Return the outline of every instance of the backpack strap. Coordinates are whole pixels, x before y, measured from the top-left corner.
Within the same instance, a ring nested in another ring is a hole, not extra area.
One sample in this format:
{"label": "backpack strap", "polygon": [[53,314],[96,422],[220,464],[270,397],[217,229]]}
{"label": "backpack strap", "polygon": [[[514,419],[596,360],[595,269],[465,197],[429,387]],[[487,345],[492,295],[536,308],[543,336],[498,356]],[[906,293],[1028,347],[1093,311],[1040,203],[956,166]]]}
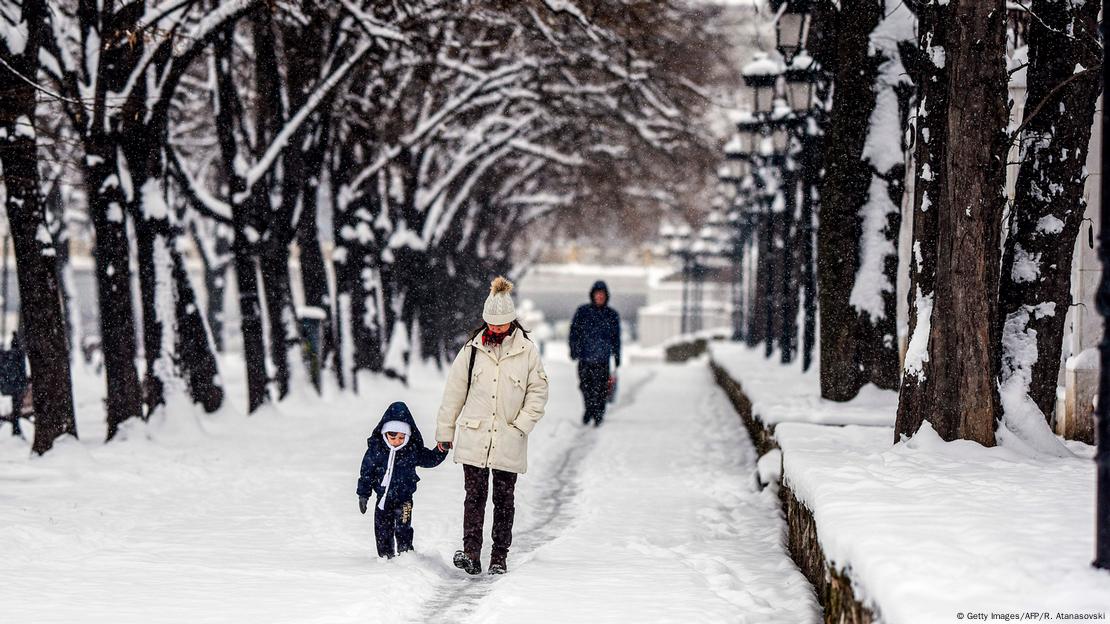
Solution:
{"label": "backpack strap", "polygon": [[471,351],[468,368],[466,393],[464,396],[464,406],[469,394],[469,392],[471,387],[476,356],[476,349],[473,344],[469,344]]}

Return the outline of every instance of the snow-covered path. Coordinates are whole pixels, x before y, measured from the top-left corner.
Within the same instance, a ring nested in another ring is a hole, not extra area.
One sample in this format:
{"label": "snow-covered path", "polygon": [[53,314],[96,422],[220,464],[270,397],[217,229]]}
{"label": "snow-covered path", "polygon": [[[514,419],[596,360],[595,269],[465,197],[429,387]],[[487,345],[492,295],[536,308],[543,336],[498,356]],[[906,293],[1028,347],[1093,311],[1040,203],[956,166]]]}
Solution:
{"label": "snow-covered path", "polygon": [[512,574],[497,582],[465,621],[487,623],[534,622],[736,622],[800,624],[818,621],[813,590],[784,552],[778,498],[769,490],[759,491],[754,477],[754,451],[736,416],[702,364],[636,371],[633,389],[600,431],[585,432],[597,439],[582,443],[591,446],[577,470],[569,525],[519,562]]}
{"label": "snow-covered path", "polygon": [[28,460],[25,445],[0,439],[0,527],[6,532],[0,566],[0,621],[11,622],[679,622],[806,622],[816,620],[812,591],[784,554],[777,500],[754,487],[754,451],[704,365],[625,367],[621,400],[602,429],[582,429],[573,366],[554,353],[547,364],[553,383],[549,413],[530,438],[531,469],[518,482],[514,545],[506,577],[465,577],[449,563],[461,535],[462,475],[454,463],[424,472],[414,511],[417,552],[388,562],[374,558],[369,516],[359,515],[353,489],[367,432],[391,400],[407,400],[429,439],[442,382],[436,373],[422,370],[411,388],[377,380],[359,397],[337,395],[321,410],[318,402],[292,400],[248,418],[229,410],[209,418],[179,414],[144,437],[105,446],[92,439],[62,446],[44,458]]}

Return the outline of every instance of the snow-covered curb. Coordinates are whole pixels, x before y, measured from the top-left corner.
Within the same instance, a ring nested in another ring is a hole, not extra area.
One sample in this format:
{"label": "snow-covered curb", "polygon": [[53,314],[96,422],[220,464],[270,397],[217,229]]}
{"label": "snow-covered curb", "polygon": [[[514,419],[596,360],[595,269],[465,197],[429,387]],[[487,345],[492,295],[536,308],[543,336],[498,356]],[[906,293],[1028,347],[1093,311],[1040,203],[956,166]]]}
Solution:
{"label": "snow-covered curb", "polygon": [[779,422],[806,422],[819,424],[893,426],[897,405],[897,393],[880,389],[870,384],[864,387],[854,400],[842,403],[821,399],[817,367],[803,373],[800,362],[784,366],[775,359],[768,360],[761,349],[753,349],[741,343],[727,342],[715,342],[708,345],[712,360],[742,386],[744,392],[752,406],[752,418],[772,429]]}
{"label": "snow-covered curb", "polygon": [[[894,419],[896,395],[879,391],[843,405],[819,400],[816,373],[803,373],[796,367],[769,365],[762,355],[742,345],[712,344],[712,366],[763,452],[776,447],[781,450],[782,487],[780,493],[788,523],[792,556],[816,588],[827,612],[851,622],[879,619],[888,624],[957,621],[957,614],[988,612],[1110,613],[1110,575],[1090,568],[1094,530],[1094,470],[1091,446],[1069,441],[1068,446],[1078,457],[1033,459],[1003,448],[986,448],[972,442],[943,442],[930,427],[895,446],[892,426],[875,426]],[[808,403],[818,414],[804,414]]]}
{"label": "snow-covered curb", "polygon": [[1110,574],[1090,567],[1094,544],[1094,465],[1090,460],[1091,448],[1075,442],[1069,445],[1081,458],[1033,459],[1002,448],[986,448],[969,441],[945,442],[927,425],[911,439],[892,446],[893,429],[873,427],[830,427],[784,422],[774,432],[783,454],[783,479],[795,498],[814,514],[817,541],[834,569],[849,571],[857,596],[888,623],[949,622],[960,613],[972,611],[1110,613]]}

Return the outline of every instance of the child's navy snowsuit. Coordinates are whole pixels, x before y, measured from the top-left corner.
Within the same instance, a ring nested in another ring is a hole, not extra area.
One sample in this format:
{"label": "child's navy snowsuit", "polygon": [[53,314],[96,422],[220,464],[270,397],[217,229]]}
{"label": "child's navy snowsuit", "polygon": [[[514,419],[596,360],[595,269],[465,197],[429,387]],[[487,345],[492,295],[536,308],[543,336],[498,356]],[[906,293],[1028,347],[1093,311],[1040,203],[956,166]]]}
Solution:
{"label": "child's navy snowsuit", "polygon": [[[401,402],[391,404],[367,441],[368,447],[363,459],[357,489],[359,497],[373,498],[372,494],[377,493],[378,504],[374,508],[375,532],[378,556],[390,558],[396,553],[412,550],[413,532],[411,525],[412,501],[419,480],[416,467],[430,468],[441,464],[448,452],[425,448],[422,437],[407,406]],[[399,421],[407,424],[411,429],[410,439],[395,454],[393,470],[387,492],[381,483],[387,471],[390,449],[382,434],[384,424],[391,421]],[[386,497],[384,505],[380,505],[382,496]]]}

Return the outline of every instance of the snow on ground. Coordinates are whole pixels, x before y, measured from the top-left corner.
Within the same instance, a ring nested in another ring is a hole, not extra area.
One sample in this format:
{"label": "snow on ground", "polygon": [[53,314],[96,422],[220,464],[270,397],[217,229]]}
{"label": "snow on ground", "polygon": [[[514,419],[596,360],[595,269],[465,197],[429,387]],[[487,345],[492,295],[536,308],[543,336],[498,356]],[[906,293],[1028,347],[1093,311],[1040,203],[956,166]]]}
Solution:
{"label": "snow on ground", "polygon": [[877,611],[885,624],[952,623],[960,612],[1110,612],[1110,574],[1092,569],[1095,509],[1093,447],[1075,442],[1066,443],[1076,456],[1032,458],[1005,448],[987,448],[969,441],[945,442],[928,426],[908,441],[894,445],[893,425],[898,395],[869,386],[854,401],[838,403],[821,400],[817,372],[802,373],[799,365],[781,366],[763,359],[762,353],[740,345],[712,342],[712,357],[736,380],[753,403],[753,416],[774,426],[774,436],[781,450],[760,460],[761,470],[770,478],[778,472],[780,457],[782,480],[814,515],[819,543],[833,566],[849,572],[857,598]]}
{"label": "snow on ground", "polygon": [[[638,371],[625,391],[627,400],[612,413],[596,439],[583,440],[577,450],[586,458],[576,466],[569,525],[518,563],[518,568],[477,604],[473,621],[493,623],[534,622],[716,622],[805,624],[819,619],[813,590],[785,553],[779,501],[772,491],[757,488],[754,472],[755,452],[725,396],[715,387],[703,361],[689,366],[655,367]],[[527,599],[538,594],[546,597],[541,601]]]}
{"label": "snow on ground", "polygon": [[775,430],[782,450],[784,481],[814,514],[819,540],[827,557],[840,569],[849,568],[858,598],[877,609],[886,624],[954,622],[957,613],[969,611],[1110,613],[1110,574],[1090,567],[1094,551],[1094,496],[1095,470],[1092,447],[1078,443],[1068,443],[1080,458],[1033,459],[1004,448],[986,448],[971,441],[944,442],[928,424],[908,441],[892,446],[893,429],[882,427],[828,427],[783,422]]}
{"label": "snow on ground", "polygon": [[773,497],[753,490],[753,450],[704,367],[625,366],[620,403],[603,428],[583,430],[574,369],[559,348],[548,348],[547,365],[553,388],[548,414],[530,438],[530,471],[518,481],[515,540],[506,577],[464,577],[449,561],[461,540],[462,470],[452,462],[425,472],[414,502],[415,552],[387,562],[373,555],[371,516],[359,515],[354,488],[367,434],[391,400],[406,399],[429,440],[443,381],[438,370],[417,370],[410,386],[363,377],[360,396],[331,392],[325,401],[301,396],[247,417],[242,414],[242,364],[227,360],[222,369],[235,404],[212,416],[177,410],[164,421],[131,429],[126,440],[103,445],[96,382],[85,378],[77,384],[81,440],[64,442],[43,458],[30,458],[27,443],[0,433],[0,525],[5,529],[4,556],[0,558],[0,622],[489,622],[506,621],[557,622],[650,621],[814,621],[813,593],[783,554],[780,517]]}
{"label": "snow on ground", "polygon": [[709,347],[713,360],[741,385],[745,394],[752,403],[752,416],[770,427],[782,422],[802,422],[837,425],[857,424],[862,425],[893,426],[897,407],[897,393],[880,389],[872,384],[866,385],[854,400],[842,403],[821,399],[818,366],[813,366],[808,372],[802,373],[800,357],[795,363],[785,366],[779,364],[777,352],[772,360],[766,359],[762,348],[754,349],[741,343],[725,342],[712,342]]}

